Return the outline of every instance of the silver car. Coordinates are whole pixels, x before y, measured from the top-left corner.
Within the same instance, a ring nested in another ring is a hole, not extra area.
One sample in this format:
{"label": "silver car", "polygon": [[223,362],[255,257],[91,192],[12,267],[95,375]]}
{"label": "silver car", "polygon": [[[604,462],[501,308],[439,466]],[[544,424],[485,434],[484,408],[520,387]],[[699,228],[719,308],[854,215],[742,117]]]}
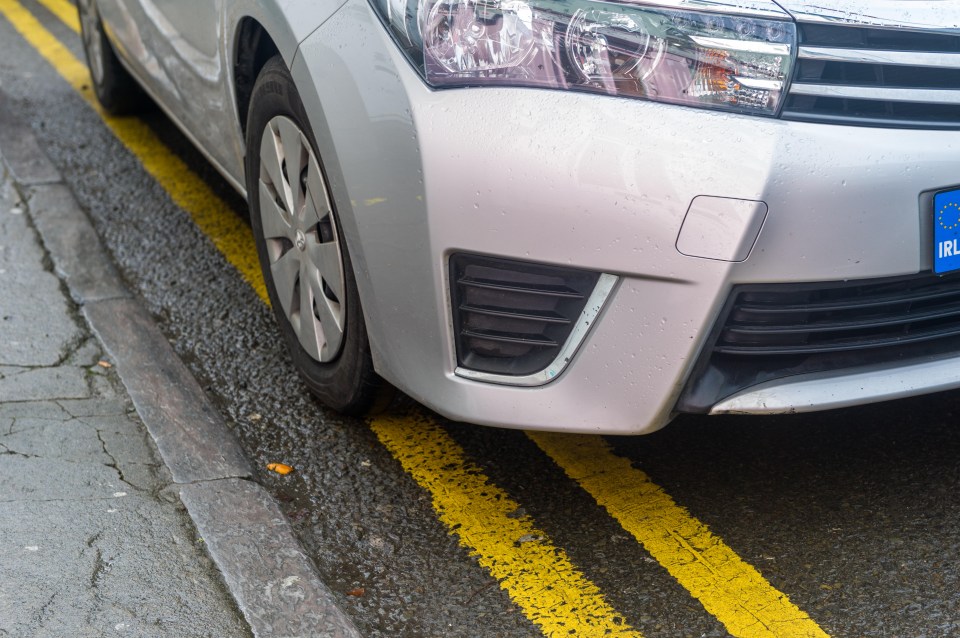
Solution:
{"label": "silver car", "polygon": [[310,0],[80,0],[83,38],[97,94],[108,111],[132,112],[149,94],[250,203],[251,220],[268,292],[293,360],[311,390],[337,411],[363,412],[386,381],[449,418],[499,426],[617,434],[651,433],[679,413],[786,413],[851,405],[960,387],[960,150],[960,0],[921,3],[889,0]]}

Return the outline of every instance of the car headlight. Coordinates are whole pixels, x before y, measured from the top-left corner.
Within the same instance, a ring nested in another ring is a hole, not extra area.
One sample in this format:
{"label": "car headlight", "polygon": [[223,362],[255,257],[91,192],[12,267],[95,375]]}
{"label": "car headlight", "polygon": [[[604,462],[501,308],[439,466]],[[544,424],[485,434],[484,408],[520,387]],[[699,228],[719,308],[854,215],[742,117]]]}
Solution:
{"label": "car headlight", "polygon": [[786,89],[797,39],[794,23],[788,21],[648,7],[638,0],[629,3],[582,0],[371,0],[427,83],[434,87],[491,85],[569,89],[756,114],[776,116]]}

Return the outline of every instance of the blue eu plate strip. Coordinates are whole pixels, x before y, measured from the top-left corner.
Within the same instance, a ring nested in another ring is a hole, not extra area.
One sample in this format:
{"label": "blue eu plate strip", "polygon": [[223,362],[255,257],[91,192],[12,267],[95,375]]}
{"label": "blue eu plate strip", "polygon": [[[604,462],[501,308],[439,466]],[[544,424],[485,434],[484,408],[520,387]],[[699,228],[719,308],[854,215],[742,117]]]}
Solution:
{"label": "blue eu plate strip", "polygon": [[953,190],[939,193],[934,196],[934,272],[940,274],[960,269],[960,190]]}

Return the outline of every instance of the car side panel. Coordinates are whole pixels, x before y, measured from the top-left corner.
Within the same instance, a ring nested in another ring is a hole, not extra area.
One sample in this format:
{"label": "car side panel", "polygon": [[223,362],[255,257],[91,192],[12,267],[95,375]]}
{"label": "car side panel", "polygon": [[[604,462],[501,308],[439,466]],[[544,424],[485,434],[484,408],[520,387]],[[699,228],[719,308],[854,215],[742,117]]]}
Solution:
{"label": "car side panel", "polygon": [[238,27],[244,18],[252,18],[263,26],[288,64],[292,63],[298,44],[340,6],[342,0],[330,0],[319,2],[230,0],[100,0],[99,9],[109,36],[124,63],[172,118],[242,193],[244,182],[244,138],[236,102],[233,63],[236,58]]}

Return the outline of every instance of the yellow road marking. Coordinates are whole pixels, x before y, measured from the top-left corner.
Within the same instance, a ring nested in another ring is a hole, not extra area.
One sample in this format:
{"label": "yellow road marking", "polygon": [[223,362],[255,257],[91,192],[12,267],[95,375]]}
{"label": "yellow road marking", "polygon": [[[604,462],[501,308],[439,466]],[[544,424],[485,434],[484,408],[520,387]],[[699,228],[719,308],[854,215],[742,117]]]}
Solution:
{"label": "yellow road marking", "polygon": [[[443,522],[458,535],[461,545],[471,550],[479,561],[501,584],[522,612],[548,636],[596,636],[615,635],[640,636],[605,601],[599,589],[573,566],[563,550],[553,545],[542,531],[535,528],[529,518],[510,516],[520,507],[465,459],[465,453],[438,425],[422,417],[373,419],[370,426],[408,473],[431,494],[435,508]],[[247,264],[245,256],[255,255],[254,241],[248,227],[235,225],[236,215],[220,200],[137,119],[112,117],[103,112],[92,93],[87,68],[15,0],[0,0],[0,11],[41,55],[95,108],[120,141],[131,150],[180,207],[186,211],[266,302],[260,269],[255,260]],[[47,7],[57,7],[61,0],[42,0]],[[69,15],[60,6],[54,15]]]}
{"label": "yellow road marking", "polygon": [[774,638],[827,637],[826,633],[805,613],[789,601],[788,597],[774,588],[755,568],[745,562],[702,523],[677,504],[643,472],[632,467],[629,460],[613,454],[607,442],[602,437],[528,432],[528,436],[572,478],[576,481],[630,533],[643,545],[648,552],[722,623],[732,635],[741,638]]}
{"label": "yellow road marking", "polygon": [[66,0],[36,0],[75,32],[80,34],[80,25],[78,13],[76,6]]}
{"label": "yellow road marking", "polygon": [[511,516],[520,506],[482,474],[479,469],[467,460],[462,449],[429,417],[415,416],[375,418],[370,424],[381,441],[416,481],[431,493],[433,505],[442,521],[455,530],[463,545],[472,549],[480,564],[499,580],[512,599],[547,636],[569,636],[638,635],[604,600],[599,589],[574,567],[563,550],[553,545],[526,515]]}
{"label": "yellow road marking", "polygon": [[[178,157],[166,147],[151,129],[139,119],[131,117],[113,117],[103,111],[93,93],[88,69],[28,11],[15,0],[0,0],[0,11],[14,27],[100,115],[117,138],[138,157],[144,167],[168,193],[173,201],[191,216],[194,222],[249,284],[265,303],[269,303],[252,237],[251,228]],[[69,15],[63,0],[44,0],[44,5],[62,20]]]}

